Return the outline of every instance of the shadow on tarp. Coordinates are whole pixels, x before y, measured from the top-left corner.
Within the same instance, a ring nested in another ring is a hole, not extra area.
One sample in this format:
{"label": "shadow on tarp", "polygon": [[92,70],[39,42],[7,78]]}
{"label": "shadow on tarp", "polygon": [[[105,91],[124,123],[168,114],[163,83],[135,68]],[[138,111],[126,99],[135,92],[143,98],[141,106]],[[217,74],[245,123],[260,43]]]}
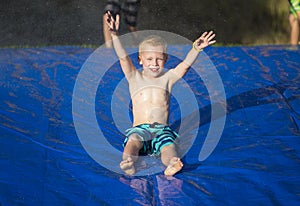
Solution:
{"label": "shadow on tarp", "polygon": [[[211,47],[206,51],[215,65],[223,81],[227,99],[226,109],[227,113],[225,126],[221,139],[213,153],[204,162],[199,162],[198,157],[211,121],[211,106],[205,86],[194,74],[192,69],[184,78],[194,90],[199,106],[200,124],[183,125],[189,130],[197,130],[198,134],[192,146],[183,159],[185,165],[182,171],[173,177],[168,178],[160,174],[138,177],[130,177],[114,173],[104,168],[91,159],[81,145],[74,128],[72,114],[72,94],[77,75],[81,67],[93,50],[79,47],[51,47],[31,49],[0,49],[0,93],[1,97],[0,106],[0,204],[5,205],[67,205],[121,205],[200,205],[251,205],[255,204],[274,205],[293,205],[300,201],[299,151],[300,77],[299,69],[300,49],[292,50],[285,46],[262,46],[260,47]],[[111,97],[114,87],[123,76],[117,63],[107,73],[107,78],[113,83],[98,93],[96,110],[99,124],[112,145],[121,150],[123,131],[118,131],[112,121],[112,116],[109,109]],[[170,125],[177,130],[182,119],[191,117],[180,117],[177,102],[172,99]],[[171,56],[166,66],[172,67],[179,61]],[[177,52],[187,52],[188,47],[184,47]],[[107,57],[115,54],[107,49]]]}

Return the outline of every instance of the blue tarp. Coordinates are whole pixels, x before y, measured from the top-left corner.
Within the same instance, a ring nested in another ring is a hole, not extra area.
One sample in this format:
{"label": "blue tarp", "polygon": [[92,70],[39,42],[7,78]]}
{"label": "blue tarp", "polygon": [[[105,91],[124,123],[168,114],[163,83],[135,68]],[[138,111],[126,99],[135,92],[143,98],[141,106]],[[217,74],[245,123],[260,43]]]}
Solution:
{"label": "blue tarp", "polygon": [[[184,164],[184,169],[173,177],[165,177],[162,172],[154,174],[131,177],[114,172],[104,167],[92,158],[81,144],[75,128],[72,107],[72,100],[75,83],[81,69],[88,57],[95,51],[91,48],[71,47],[67,46],[55,47],[15,49],[0,49],[0,58],[0,205],[177,205],[296,205],[300,203],[300,65],[300,48],[272,46],[234,47],[210,47],[206,51],[222,80],[226,96],[226,121],[221,138],[212,154],[202,162],[198,157],[212,119],[210,114],[212,106],[205,87],[197,75],[191,70],[184,79],[195,93],[200,115],[200,122],[196,125],[191,124],[189,129],[198,131],[196,139],[182,159]],[[124,77],[117,62],[105,74],[97,92],[95,111],[99,125],[102,129],[104,135],[112,145],[121,150],[123,131],[118,130],[112,122],[111,101],[113,91]],[[175,129],[179,128],[181,117],[179,112],[171,112],[170,123]],[[178,60],[171,56],[166,67],[172,67]],[[178,105],[174,98],[170,110],[178,111]],[[178,53],[186,53],[190,47],[182,46]],[[110,59],[114,53],[107,49],[105,58]],[[137,58],[137,54],[133,54],[133,59]],[[99,147],[102,151],[108,148]],[[135,59],[134,64],[138,65]]]}

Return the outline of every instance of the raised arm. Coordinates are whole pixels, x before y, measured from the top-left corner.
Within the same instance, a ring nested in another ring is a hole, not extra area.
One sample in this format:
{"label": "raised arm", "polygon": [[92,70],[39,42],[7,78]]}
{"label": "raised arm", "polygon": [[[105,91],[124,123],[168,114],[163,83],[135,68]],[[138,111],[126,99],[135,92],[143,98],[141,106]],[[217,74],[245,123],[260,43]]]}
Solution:
{"label": "raised arm", "polygon": [[117,55],[119,58],[121,67],[124,74],[127,79],[136,71],[136,69],[133,64],[126,51],[122,45],[120,40],[118,37],[118,33],[120,22],[120,16],[118,15],[116,15],[116,19],[115,20],[109,11],[105,14],[106,22],[107,26],[108,25],[110,33],[112,38],[113,46],[115,50]]}
{"label": "raised arm", "polygon": [[194,41],[192,49],[190,50],[184,60],[174,68],[173,72],[175,73],[178,78],[182,78],[186,73],[195,61],[197,58],[199,53],[205,48],[210,45],[214,44],[216,41],[215,39],[214,41],[215,34],[211,31],[209,32],[204,32],[199,38]]}

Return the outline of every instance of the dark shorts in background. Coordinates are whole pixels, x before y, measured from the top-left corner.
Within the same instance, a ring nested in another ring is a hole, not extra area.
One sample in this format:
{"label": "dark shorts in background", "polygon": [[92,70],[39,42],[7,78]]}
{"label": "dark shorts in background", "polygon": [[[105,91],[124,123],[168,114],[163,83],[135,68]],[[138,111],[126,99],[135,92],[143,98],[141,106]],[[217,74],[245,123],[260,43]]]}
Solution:
{"label": "dark shorts in background", "polygon": [[300,0],[289,0],[290,6],[290,13],[294,15],[296,18],[297,16],[297,11],[299,14],[300,10]]}
{"label": "dark shorts in background", "polygon": [[104,13],[107,13],[105,12],[110,11],[114,17],[118,14],[121,15],[121,18],[124,18],[125,22],[127,25],[135,27],[137,23],[137,18],[138,12],[140,5],[140,0],[126,0],[122,1],[118,0],[107,0],[107,1],[106,5],[104,9]]}

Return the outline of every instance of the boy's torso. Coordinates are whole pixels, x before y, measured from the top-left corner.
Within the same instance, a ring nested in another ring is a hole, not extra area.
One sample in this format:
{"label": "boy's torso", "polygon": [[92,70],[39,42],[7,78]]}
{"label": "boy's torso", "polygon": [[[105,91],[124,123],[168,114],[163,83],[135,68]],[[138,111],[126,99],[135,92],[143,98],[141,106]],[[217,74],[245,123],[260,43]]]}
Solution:
{"label": "boy's torso", "polygon": [[173,85],[175,81],[173,75],[170,70],[157,78],[148,78],[143,76],[142,72],[138,71],[136,73],[132,78],[128,80],[131,97],[132,101],[134,122],[133,124],[134,126],[146,123],[151,124],[155,122],[167,125],[168,121],[169,111],[169,103],[171,90]]}

